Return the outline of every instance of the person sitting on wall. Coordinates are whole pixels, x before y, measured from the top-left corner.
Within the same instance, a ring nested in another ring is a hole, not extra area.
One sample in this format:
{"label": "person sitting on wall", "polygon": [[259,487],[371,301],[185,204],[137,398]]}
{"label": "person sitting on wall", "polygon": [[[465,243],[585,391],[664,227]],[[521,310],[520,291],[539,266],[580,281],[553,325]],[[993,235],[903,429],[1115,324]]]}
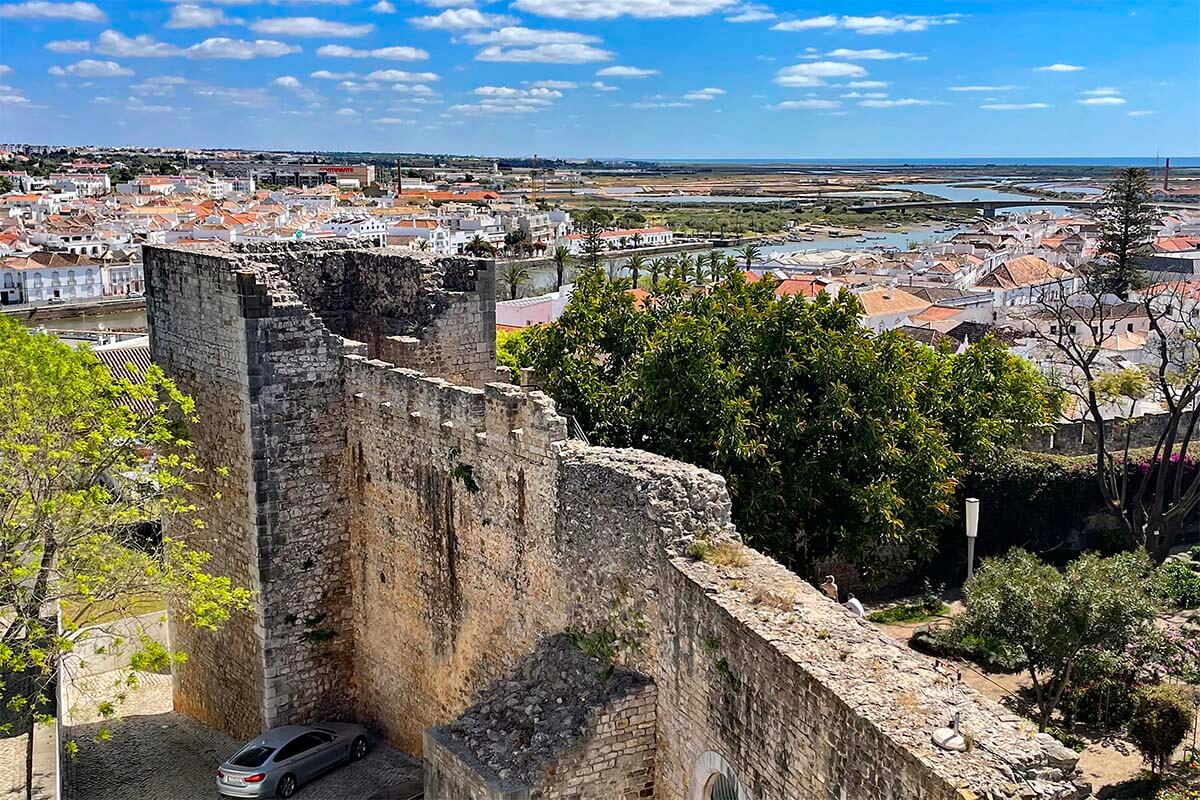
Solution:
{"label": "person sitting on wall", "polygon": [[864,619],[866,615],[864,607],[861,602],[857,599],[853,593],[848,593],[848,599],[844,606],[859,619]]}

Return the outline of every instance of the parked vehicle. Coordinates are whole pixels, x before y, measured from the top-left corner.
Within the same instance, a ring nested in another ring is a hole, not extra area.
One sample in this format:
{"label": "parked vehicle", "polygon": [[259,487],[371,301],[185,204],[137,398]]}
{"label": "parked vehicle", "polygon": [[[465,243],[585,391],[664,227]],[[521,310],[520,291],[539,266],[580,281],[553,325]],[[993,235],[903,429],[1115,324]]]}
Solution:
{"label": "parked vehicle", "polygon": [[291,798],[300,786],[335,768],[364,757],[368,749],[366,730],[360,726],[346,723],[320,723],[312,726],[285,726],[271,729],[246,744],[220,766],[217,772],[217,789],[221,796],[239,798]]}

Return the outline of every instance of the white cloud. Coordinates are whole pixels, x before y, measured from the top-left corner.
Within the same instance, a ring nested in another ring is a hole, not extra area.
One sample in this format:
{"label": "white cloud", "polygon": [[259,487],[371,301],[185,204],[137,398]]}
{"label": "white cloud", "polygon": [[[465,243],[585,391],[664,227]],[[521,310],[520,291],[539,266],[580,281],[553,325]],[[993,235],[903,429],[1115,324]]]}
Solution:
{"label": "white cloud", "polygon": [[180,55],[181,50],[174,45],[157,41],[152,37],[146,34],[129,37],[114,30],[106,30],[99,35],[95,49],[97,53],[118,57],[164,57]]}
{"label": "white cloud", "polygon": [[202,86],[192,89],[196,96],[215,100],[239,107],[246,108],[263,108],[277,104],[266,90],[255,88],[218,87],[210,86]]}
{"label": "white cloud", "polygon": [[1122,94],[1119,88],[1106,86],[1081,92],[1082,95],[1087,96],[1094,96],[1098,97],[1103,96],[1114,96]]}
{"label": "white cloud", "polygon": [[293,76],[286,75],[275,78],[271,84],[292,92],[302,99],[311,102],[319,100],[320,96],[313,90],[303,85],[301,81]]}
{"label": "white cloud", "polygon": [[1081,71],[1086,68],[1082,66],[1058,63],[1034,68],[1034,71],[1051,72],[1072,72]]}
{"label": "white cloud", "polygon": [[616,65],[604,68],[598,71],[596,75],[602,77],[612,77],[638,79],[644,78],[653,75],[659,74],[659,70]]}
{"label": "white cloud", "polygon": [[775,81],[778,85],[793,87],[811,87],[824,85],[824,78],[861,77],[866,75],[867,71],[859,65],[839,62],[816,61],[783,68],[777,72]]}
{"label": "white cloud", "polygon": [[400,125],[413,124],[413,120],[391,117],[381,117],[373,120],[374,124],[391,125]]}
{"label": "white cloud", "polygon": [[133,75],[133,70],[123,67],[119,63],[112,61],[102,61],[91,59],[84,59],[65,68],[56,66],[50,68],[48,72],[53,75],[60,76],[71,76],[83,78],[98,78],[121,77]]}
{"label": "white cloud", "polygon": [[300,52],[302,48],[272,40],[242,40],[223,37],[213,37],[186,48],[183,53],[186,57],[198,59],[224,59],[247,60],[259,57],[277,57]]}
{"label": "white cloud", "polygon": [[314,79],[327,80],[345,80],[356,77],[356,73],[352,72],[333,72],[326,70],[318,70],[311,73],[310,77]]}
{"label": "white cloud", "polygon": [[692,107],[693,103],[678,101],[639,101],[639,102],[628,103],[628,107],[636,109],[652,109],[683,108]]}
{"label": "white cloud", "polygon": [[980,105],[981,109],[1004,111],[1019,110],[1029,110],[1050,108],[1050,104],[1039,102],[1034,102],[1030,103],[993,103]]}
{"label": "white cloud", "polygon": [[429,56],[428,52],[422,49],[408,46],[395,46],[371,49],[357,49],[341,45],[330,44],[319,47],[316,52],[321,57],[364,58],[374,58],[383,60],[410,61],[426,60]]}
{"label": "white cloud", "polygon": [[564,19],[594,20],[613,19],[624,16],[646,19],[653,18],[701,17],[737,5],[737,0],[515,0],[513,8],[540,16]]}
{"label": "white cloud", "polygon": [[376,28],[370,23],[357,25],[310,17],[281,17],[257,20],[250,25],[251,30],[261,33],[275,35],[303,37],[325,36],[343,38],[355,38],[367,35]]}
{"label": "white cloud", "polygon": [[890,82],[877,80],[861,80],[859,81],[850,81],[843,85],[847,88],[858,89],[871,89],[886,88]]}
{"label": "white cloud", "polygon": [[591,63],[610,60],[615,56],[612,52],[589,45],[579,44],[546,44],[540,46],[524,48],[506,48],[498,46],[489,46],[480,51],[476,56],[476,60],[491,62],[519,62],[576,64]]}
{"label": "white cloud", "polygon": [[176,109],[172,106],[161,104],[147,104],[138,97],[130,97],[125,108],[130,111],[136,112],[159,113],[174,113]]}
{"label": "white cloud", "polygon": [[[369,91],[379,91],[384,88],[381,84],[371,81],[363,83],[348,80],[344,80],[339,84],[339,88],[350,93],[357,93]],[[399,83],[394,86],[398,87]]]}
{"label": "white cloud", "polygon": [[863,100],[858,103],[859,106],[870,108],[885,108],[915,106],[921,106],[936,105],[941,104],[934,101],[921,99],[907,98],[901,98],[897,99],[871,99]]}
{"label": "white cloud", "polygon": [[834,100],[816,99],[805,99],[801,100],[794,100],[784,101],[777,104],[766,106],[770,110],[791,110],[814,109],[820,110],[837,108],[841,105],[839,101]]}
{"label": "white cloud", "polygon": [[86,40],[57,40],[46,43],[45,47],[48,51],[59,53],[71,53],[88,52],[91,48],[91,43]]}
{"label": "white cloud", "polygon": [[574,82],[558,80],[539,80],[530,82],[529,81],[528,85],[535,88],[543,88],[561,90],[567,90],[576,89],[578,85]]}
{"label": "white cloud", "polygon": [[472,93],[480,96],[499,97],[537,98],[545,100],[559,99],[564,95],[558,90],[543,88],[519,89],[513,87],[488,85],[475,88]]}
{"label": "white cloud", "polygon": [[586,44],[597,43],[601,41],[599,37],[573,32],[549,30],[540,30],[517,26],[510,26],[486,32],[477,31],[466,33],[462,38],[466,43],[480,45],[498,45],[503,47],[518,46],[535,46],[547,44]]}
{"label": "white cloud", "polygon": [[619,87],[607,84],[602,81],[597,80],[590,84],[591,88],[597,91],[606,92],[619,91]]}
{"label": "white cloud", "polygon": [[1124,105],[1126,102],[1125,98],[1113,96],[1101,96],[1082,99],[1076,101],[1080,104],[1091,106],[1107,106]]}
{"label": "white cloud", "polygon": [[357,116],[357,112],[353,109],[349,108],[341,108],[336,111],[335,115],[343,117],[353,117]]}
{"label": "white cloud", "polygon": [[887,93],[879,92],[866,92],[852,91],[841,95],[842,98],[851,99],[881,99],[887,97]]}
{"label": "white cloud", "polygon": [[748,3],[731,10],[733,15],[725,17],[725,21],[733,23],[748,23],[773,20],[778,17],[768,6],[752,3]]}
{"label": "white cloud", "polygon": [[18,91],[10,88],[6,88],[0,91],[0,105],[24,105],[30,103],[29,99]]}
{"label": "white cloud", "polygon": [[1155,114],[1156,112],[1152,110],[1136,110],[1127,112],[1127,115],[1131,117],[1138,117],[1149,116]]}
{"label": "white cloud", "polygon": [[512,18],[504,15],[483,13],[473,8],[463,8],[459,9],[448,9],[436,15],[417,17],[410,20],[413,25],[426,30],[434,29],[452,31],[462,31],[507,26],[517,21]]}
{"label": "white cloud", "polygon": [[771,26],[771,30],[792,32],[816,29],[831,28],[836,27],[839,23],[839,18],[833,14],[809,18],[784,21]]}
{"label": "white cloud", "polygon": [[965,85],[963,86],[954,86],[948,87],[949,91],[958,92],[1001,92],[1013,90],[1018,87],[1011,85]]}
{"label": "white cloud", "polygon": [[899,15],[891,17],[879,16],[862,17],[858,16],[847,16],[842,18],[841,27],[865,35],[884,35],[902,32],[917,32],[926,30],[931,26],[956,24],[960,15],[948,14],[946,15]]}
{"label": "white cloud", "polygon": [[503,115],[518,115],[534,113],[538,113],[546,109],[547,103],[531,102],[527,100],[509,100],[494,98],[486,98],[477,103],[453,105],[446,109],[446,115],[464,115],[473,116],[498,114]]}
{"label": "white cloud", "polygon": [[64,20],[92,22],[103,22],[107,20],[106,14],[96,5],[90,2],[46,2],[38,0],[27,2],[0,5],[0,18],[21,19]]}
{"label": "white cloud", "polygon": [[388,0],[380,0],[370,7],[375,13],[388,14],[392,14],[396,13],[396,8],[394,4]]}
{"label": "white cloud", "polygon": [[181,76],[165,75],[161,76],[151,76],[136,84],[130,86],[131,91],[142,95],[165,96],[173,95],[177,87],[189,84],[189,80]]}
{"label": "white cloud", "polygon": [[389,70],[377,70],[367,75],[366,79],[370,81],[379,81],[391,83],[425,83],[438,81],[440,76],[431,72],[413,72],[387,69]]}
{"label": "white cloud", "polygon": [[164,27],[174,29],[191,29],[242,24],[242,20],[226,16],[221,9],[184,3],[174,6],[170,18]]}
{"label": "white cloud", "polygon": [[962,15],[956,14],[936,15],[855,16],[824,15],[816,17],[782,21],[771,27],[772,30],[792,32],[819,29],[839,28],[865,35],[884,35],[902,32],[912,32],[923,31],[933,26],[956,24]]}
{"label": "white cloud", "polygon": [[858,50],[843,48],[838,48],[827,53],[826,57],[850,60],[890,60],[906,58],[912,58],[913,54],[905,52],[896,52],[875,48]]}
{"label": "white cloud", "polygon": [[425,84],[413,84],[397,83],[392,86],[394,91],[407,94],[426,95],[430,95],[434,94],[434,90],[429,86]]}
{"label": "white cloud", "polygon": [[683,95],[683,99],[697,101],[710,101],[721,95],[726,94],[725,90],[720,88],[710,87],[686,93]]}

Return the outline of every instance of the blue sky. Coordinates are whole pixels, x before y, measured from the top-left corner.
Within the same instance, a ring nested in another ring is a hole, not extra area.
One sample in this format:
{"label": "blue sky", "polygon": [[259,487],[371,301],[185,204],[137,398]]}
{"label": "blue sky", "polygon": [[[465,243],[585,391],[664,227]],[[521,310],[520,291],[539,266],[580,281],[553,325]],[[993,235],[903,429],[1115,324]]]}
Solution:
{"label": "blue sky", "polygon": [[511,155],[690,158],[960,157],[1200,155],[1200,4],[1195,0],[942,1],[856,0],[828,3],[715,0],[133,0],[123,2],[0,1],[0,141],[300,149],[386,150]]}

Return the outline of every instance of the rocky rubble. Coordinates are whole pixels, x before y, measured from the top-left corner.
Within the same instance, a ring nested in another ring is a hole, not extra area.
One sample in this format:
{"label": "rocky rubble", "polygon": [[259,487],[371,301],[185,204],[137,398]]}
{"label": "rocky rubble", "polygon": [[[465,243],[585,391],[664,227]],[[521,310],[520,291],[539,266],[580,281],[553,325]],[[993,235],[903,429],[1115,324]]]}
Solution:
{"label": "rocky rubble", "polygon": [[565,749],[577,742],[592,711],[651,683],[647,677],[620,667],[615,667],[581,652],[564,633],[546,638],[508,674],[477,696],[476,702],[445,729],[505,783],[531,783],[542,767]]}

